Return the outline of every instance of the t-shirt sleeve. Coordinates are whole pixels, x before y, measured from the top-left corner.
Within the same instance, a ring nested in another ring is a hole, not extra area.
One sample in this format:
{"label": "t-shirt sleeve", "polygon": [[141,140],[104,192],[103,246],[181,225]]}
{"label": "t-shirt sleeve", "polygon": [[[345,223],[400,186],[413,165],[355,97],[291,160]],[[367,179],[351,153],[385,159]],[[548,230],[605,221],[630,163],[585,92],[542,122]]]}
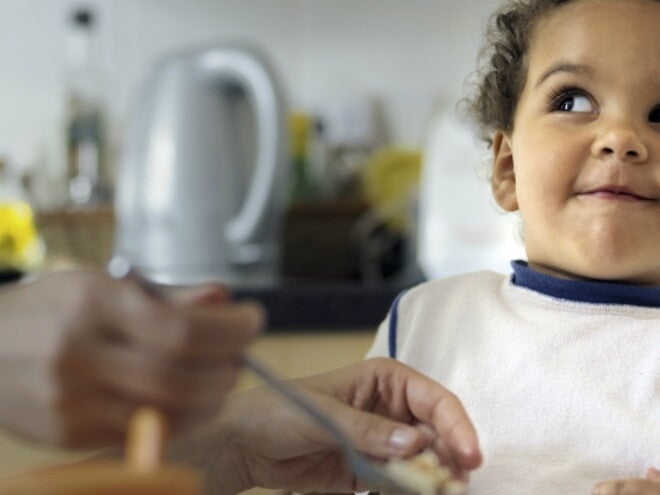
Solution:
{"label": "t-shirt sleeve", "polygon": [[388,357],[389,355],[388,351],[389,327],[389,322],[390,316],[389,314],[380,325],[370,349],[366,354],[366,358],[381,357]]}
{"label": "t-shirt sleeve", "polygon": [[396,358],[397,343],[397,339],[399,304],[406,291],[402,291],[396,298],[392,304],[386,318],[380,325],[373,344],[370,350],[367,354],[367,358],[374,357],[385,357]]}

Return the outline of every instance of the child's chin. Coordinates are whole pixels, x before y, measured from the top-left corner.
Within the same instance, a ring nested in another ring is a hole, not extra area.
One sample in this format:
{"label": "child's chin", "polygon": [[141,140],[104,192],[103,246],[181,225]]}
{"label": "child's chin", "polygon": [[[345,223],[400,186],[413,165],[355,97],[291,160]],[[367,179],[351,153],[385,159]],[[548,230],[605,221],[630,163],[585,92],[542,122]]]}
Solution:
{"label": "child's chin", "polygon": [[627,266],[623,263],[611,264],[605,261],[600,261],[590,266],[585,266],[583,270],[580,270],[580,278],[590,279],[611,282],[640,285],[660,285],[660,266],[655,271],[649,270],[647,263],[644,267]]}

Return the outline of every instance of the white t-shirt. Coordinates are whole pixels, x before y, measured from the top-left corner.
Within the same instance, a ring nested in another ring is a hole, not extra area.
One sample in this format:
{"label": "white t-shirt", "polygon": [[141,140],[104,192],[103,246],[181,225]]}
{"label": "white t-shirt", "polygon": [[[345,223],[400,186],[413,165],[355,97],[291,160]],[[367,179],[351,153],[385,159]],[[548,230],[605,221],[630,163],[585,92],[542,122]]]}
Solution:
{"label": "white t-shirt", "polygon": [[485,463],[470,476],[469,495],[589,495],[595,483],[609,479],[642,478],[650,466],[660,467],[660,287],[649,288],[606,283],[562,280],[533,272],[521,262],[514,265],[515,277],[488,272],[478,272],[422,284],[400,295],[380,328],[369,356],[390,356],[410,365],[452,390],[463,403],[477,428]]}

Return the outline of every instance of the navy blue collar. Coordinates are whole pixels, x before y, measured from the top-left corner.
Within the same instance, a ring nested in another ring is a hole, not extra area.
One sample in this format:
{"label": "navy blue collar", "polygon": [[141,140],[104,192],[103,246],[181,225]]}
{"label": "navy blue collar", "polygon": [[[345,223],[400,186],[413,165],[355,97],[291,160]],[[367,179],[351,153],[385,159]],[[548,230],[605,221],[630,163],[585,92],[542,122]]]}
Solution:
{"label": "navy blue collar", "polygon": [[587,303],[630,305],[649,307],[660,307],[660,286],[642,286],[593,280],[576,280],[562,279],[535,271],[529,267],[525,261],[517,260],[511,262],[514,272],[511,279],[513,284],[530,289],[555,298]]}

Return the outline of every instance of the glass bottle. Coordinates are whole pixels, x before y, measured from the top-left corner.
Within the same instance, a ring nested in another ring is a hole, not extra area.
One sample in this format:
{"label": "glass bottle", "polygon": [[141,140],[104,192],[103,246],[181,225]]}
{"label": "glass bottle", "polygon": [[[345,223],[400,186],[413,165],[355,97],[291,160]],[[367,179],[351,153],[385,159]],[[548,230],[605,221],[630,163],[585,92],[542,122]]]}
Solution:
{"label": "glass bottle", "polygon": [[71,12],[67,35],[67,125],[66,130],[68,194],[70,203],[74,205],[96,205],[110,201],[106,167],[103,118],[101,99],[100,75],[97,69],[98,59],[94,12],[88,8],[77,8]]}

